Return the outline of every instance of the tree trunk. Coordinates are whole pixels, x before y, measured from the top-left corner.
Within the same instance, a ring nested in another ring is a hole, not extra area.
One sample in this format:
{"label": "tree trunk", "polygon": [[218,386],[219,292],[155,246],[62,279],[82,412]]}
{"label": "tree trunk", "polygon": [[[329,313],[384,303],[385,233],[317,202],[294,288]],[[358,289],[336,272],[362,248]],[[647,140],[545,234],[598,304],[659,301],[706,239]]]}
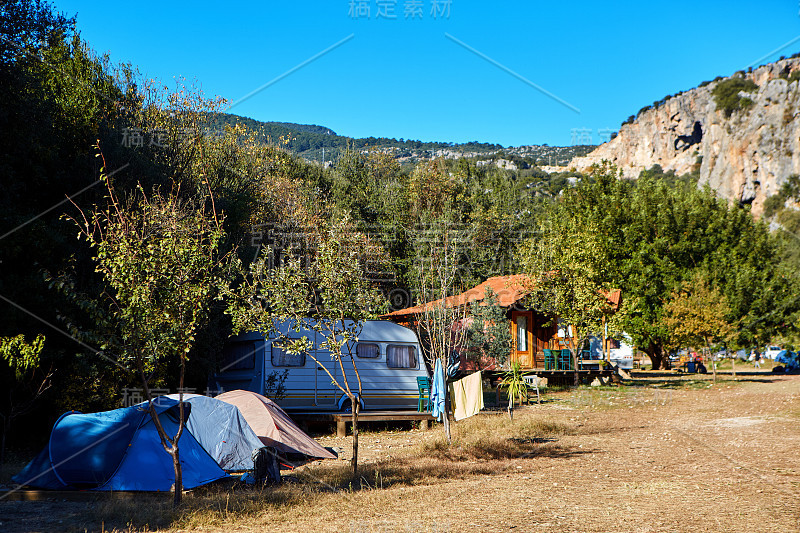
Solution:
{"label": "tree trunk", "polygon": [[662,346],[651,342],[648,347],[643,351],[650,357],[652,364],[652,370],[669,369],[669,359],[665,355]]}
{"label": "tree trunk", "polygon": [[353,445],[353,453],[351,463],[353,474],[353,484],[357,483],[358,479],[358,439],[359,435],[358,428],[358,416],[360,408],[360,402],[354,397],[350,398],[352,409],[352,427],[353,435],[352,439]]}
{"label": "tree trunk", "polygon": [[707,351],[710,362],[713,368],[713,383],[716,383],[717,379],[716,362],[716,356],[711,354],[710,348],[707,348]]}
{"label": "tree trunk", "polygon": [[163,449],[172,456],[175,478],[173,503],[176,508],[181,503],[182,489],[182,474],[179,456],[179,441],[185,426],[185,422],[183,398],[183,389],[185,370],[185,358],[181,358],[181,368],[179,382],[179,416],[178,429],[176,435],[172,438],[168,436],[155,409],[153,402],[148,380],[144,372],[142,357],[137,358],[137,364],[144,389],[145,394],[148,400],[148,409],[152,420],[157,430]]}
{"label": "tree trunk", "polygon": [[443,422],[448,445],[452,445],[452,440],[450,423],[449,418],[449,390],[446,383],[446,377],[445,379],[445,403],[443,415]]}
{"label": "tree trunk", "polygon": [[179,456],[179,451],[176,443],[170,451],[170,455],[172,456],[175,476],[173,506],[177,507],[181,504],[182,496],[182,471]]}
{"label": "tree trunk", "polygon": [[734,357],[731,358],[732,366],[732,370],[733,380],[736,381],[736,374],[735,365],[736,355],[734,352]]}

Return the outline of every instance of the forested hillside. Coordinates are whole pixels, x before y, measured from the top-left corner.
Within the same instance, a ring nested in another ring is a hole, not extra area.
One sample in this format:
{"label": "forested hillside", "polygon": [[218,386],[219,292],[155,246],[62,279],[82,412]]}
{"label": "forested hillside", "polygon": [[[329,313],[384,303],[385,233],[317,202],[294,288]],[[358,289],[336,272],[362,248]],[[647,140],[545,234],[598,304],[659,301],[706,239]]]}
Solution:
{"label": "forested hillside", "polygon": [[207,117],[209,128],[213,131],[240,124],[259,134],[264,143],[278,143],[307,160],[321,162],[324,154],[324,161],[336,161],[342,152],[349,148],[357,150],[379,150],[407,164],[411,164],[440,157],[452,159],[469,158],[475,161],[492,162],[507,160],[518,169],[526,169],[544,165],[565,166],[575,157],[586,155],[595,147],[590,145],[579,145],[559,147],[544,145],[505,147],[497,144],[474,141],[466,143],[436,142],[377,137],[355,138],[338,135],[333,131],[322,126],[275,122],[263,122],[227,113],[213,113]]}

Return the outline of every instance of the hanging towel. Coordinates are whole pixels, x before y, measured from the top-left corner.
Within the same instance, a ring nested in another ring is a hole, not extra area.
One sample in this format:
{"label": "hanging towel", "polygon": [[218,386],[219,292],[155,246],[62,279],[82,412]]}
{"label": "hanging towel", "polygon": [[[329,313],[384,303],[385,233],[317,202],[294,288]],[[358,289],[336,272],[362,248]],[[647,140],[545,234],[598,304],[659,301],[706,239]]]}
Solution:
{"label": "hanging towel", "polygon": [[484,407],[482,385],[481,372],[476,372],[468,376],[450,384],[449,390],[454,408],[454,417],[456,421],[475,415]]}
{"label": "hanging towel", "polygon": [[429,409],[433,417],[440,421],[445,410],[445,382],[443,370],[440,359],[437,358],[435,364],[433,379],[429,396]]}

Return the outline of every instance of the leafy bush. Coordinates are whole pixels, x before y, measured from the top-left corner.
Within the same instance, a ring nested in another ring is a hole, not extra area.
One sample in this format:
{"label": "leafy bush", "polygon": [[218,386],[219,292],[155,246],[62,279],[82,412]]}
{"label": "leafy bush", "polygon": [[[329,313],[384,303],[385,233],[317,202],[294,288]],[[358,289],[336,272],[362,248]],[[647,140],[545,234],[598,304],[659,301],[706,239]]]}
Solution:
{"label": "leafy bush", "polygon": [[785,198],[778,194],[771,196],[767,198],[764,204],[764,218],[771,218],[782,208],[785,201]]}
{"label": "leafy bush", "polygon": [[712,91],[717,108],[724,111],[726,117],[730,117],[734,111],[747,109],[753,105],[753,100],[745,96],[741,96],[739,92],[754,92],[758,90],[758,86],[753,81],[739,78],[729,78],[718,83]]}

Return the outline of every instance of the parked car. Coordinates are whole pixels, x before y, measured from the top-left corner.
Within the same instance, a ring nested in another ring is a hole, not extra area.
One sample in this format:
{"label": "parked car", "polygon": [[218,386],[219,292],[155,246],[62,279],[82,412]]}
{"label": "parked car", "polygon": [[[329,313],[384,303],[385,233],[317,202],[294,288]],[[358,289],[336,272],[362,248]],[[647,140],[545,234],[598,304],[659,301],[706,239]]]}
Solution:
{"label": "parked car", "polygon": [[768,346],[764,352],[763,355],[764,358],[774,360],[778,354],[782,351],[782,348],[778,346]]}

